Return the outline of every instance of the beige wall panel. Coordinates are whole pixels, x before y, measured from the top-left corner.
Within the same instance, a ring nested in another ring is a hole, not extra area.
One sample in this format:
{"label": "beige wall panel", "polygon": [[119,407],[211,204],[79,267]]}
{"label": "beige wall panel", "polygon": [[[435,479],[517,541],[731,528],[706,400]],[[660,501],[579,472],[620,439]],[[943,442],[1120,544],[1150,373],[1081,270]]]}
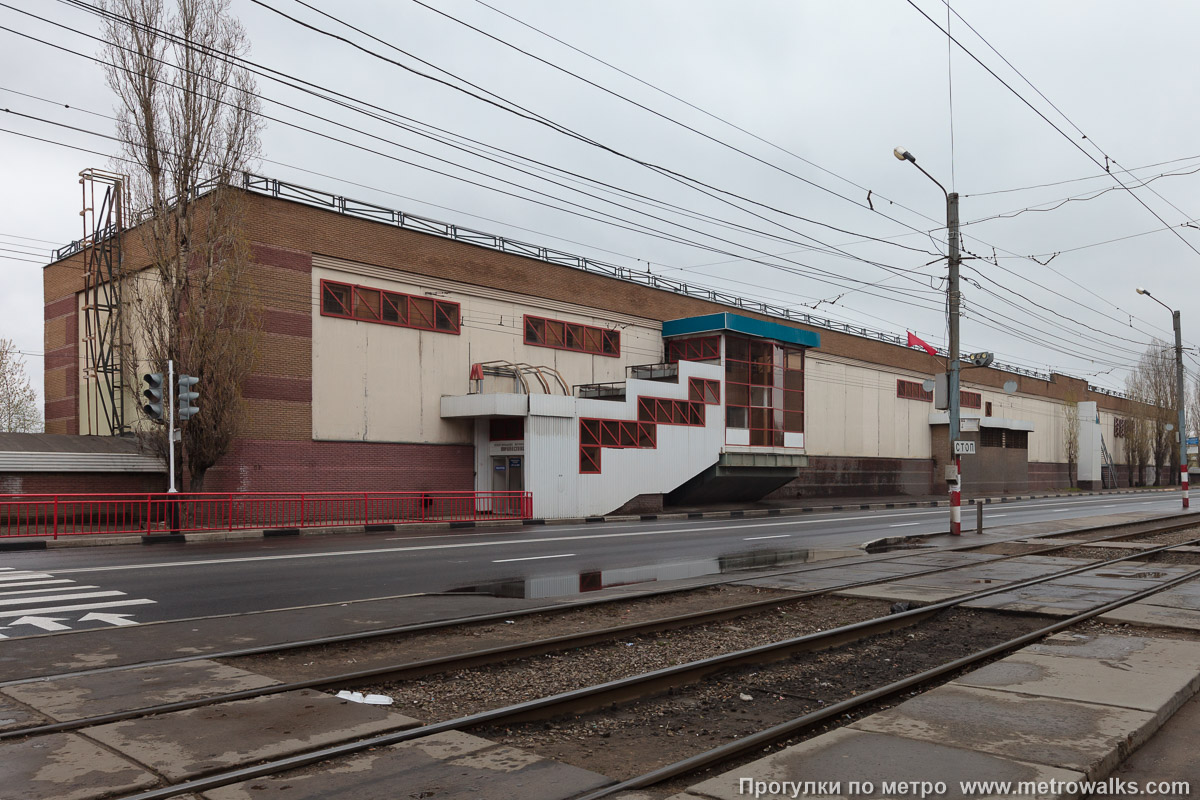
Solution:
{"label": "beige wall panel", "polygon": [[868,366],[830,358],[810,351],[807,363],[806,386],[806,450],[809,454],[861,457],[910,458],[929,457],[931,439],[928,420],[930,404],[896,398],[896,379],[923,381],[923,376],[885,372]]}
{"label": "beige wall panel", "polygon": [[[384,276],[378,268],[341,263],[342,269],[313,267],[313,293],[318,297],[321,279],[357,284],[419,296],[429,294],[461,304],[461,335],[448,334],[323,316],[314,308],[312,357],[314,438],[467,443],[472,440],[472,428],[460,422],[440,418],[440,397],[468,393],[470,386],[466,364],[500,360],[552,367],[560,373],[569,390],[576,384],[624,380],[626,365],[661,361],[661,327],[657,323],[631,324],[628,317],[613,319],[536,304],[530,299],[464,285],[450,285],[394,274]],[[523,344],[523,317],[527,314],[608,328],[621,324],[621,357],[606,357]],[[531,377],[531,391],[541,391]]]}

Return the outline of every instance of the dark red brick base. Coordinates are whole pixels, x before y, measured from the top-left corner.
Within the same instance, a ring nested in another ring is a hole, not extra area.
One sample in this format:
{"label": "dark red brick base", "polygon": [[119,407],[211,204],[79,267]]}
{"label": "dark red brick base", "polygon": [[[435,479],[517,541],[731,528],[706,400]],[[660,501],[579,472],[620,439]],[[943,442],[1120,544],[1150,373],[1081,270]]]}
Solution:
{"label": "dark red brick base", "polygon": [[471,491],[474,487],[473,447],[469,445],[444,445],[353,442],[238,440],[222,461],[235,467],[216,466],[207,472],[204,488],[205,492],[322,491]]}
{"label": "dark red brick base", "polygon": [[800,498],[849,496],[886,496],[907,495],[924,496],[930,494],[933,481],[933,461],[929,459],[847,458],[837,457],[813,456],[809,458],[809,466],[801,470],[801,476],[768,495],[766,499],[773,500]]}
{"label": "dark red brick base", "polygon": [[166,492],[167,480],[165,473],[116,473],[32,472],[28,473],[6,473],[0,476],[0,494],[117,494]]}

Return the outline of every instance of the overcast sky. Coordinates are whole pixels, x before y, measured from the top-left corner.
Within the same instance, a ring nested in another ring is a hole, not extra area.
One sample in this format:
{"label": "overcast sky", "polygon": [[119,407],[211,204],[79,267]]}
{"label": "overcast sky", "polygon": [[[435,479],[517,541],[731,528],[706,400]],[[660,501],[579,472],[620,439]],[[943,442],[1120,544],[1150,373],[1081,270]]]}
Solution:
{"label": "overcast sky", "polygon": [[[945,346],[945,202],[939,189],[891,150],[902,145],[947,189],[959,191],[965,243],[963,350],[994,350],[998,360],[1043,372],[1054,369],[1116,389],[1153,336],[1171,338],[1170,313],[1134,290],[1142,285],[1183,314],[1185,347],[1200,340],[1200,228],[1184,225],[1200,215],[1200,112],[1194,37],[1200,26],[1200,5],[1182,2],[954,2],[949,31],[969,53],[947,42],[948,7],[939,0],[654,1],[436,0],[386,2],[263,0],[271,7],[479,96],[474,97],[301,26],[250,0],[232,0],[259,64],[442,130],[527,160],[516,170],[260,78],[266,115],[261,174],[490,232],[900,335],[910,329],[934,345]],[[0,100],[0,122],[0,337],[15,340],[40,391],[42,376],[42,269],[50,249],[81,236],[79,170],[107,165],[105,157],[60,145],[112,153],[114,142],[29,117],[111,135],[114,100],[96,63],[72,53],[99,54],[96,40],[0,7]],[[92,35],[100,33],[97,17],[59,0],[7,0],[12,6]],[[499,108],[515,104],[578,137]],[[341,20],[380,38],[383,44],[339,24]],[[298,124],[355,146],[289,127]],[[277,100],[328,120],[277,106]]]}

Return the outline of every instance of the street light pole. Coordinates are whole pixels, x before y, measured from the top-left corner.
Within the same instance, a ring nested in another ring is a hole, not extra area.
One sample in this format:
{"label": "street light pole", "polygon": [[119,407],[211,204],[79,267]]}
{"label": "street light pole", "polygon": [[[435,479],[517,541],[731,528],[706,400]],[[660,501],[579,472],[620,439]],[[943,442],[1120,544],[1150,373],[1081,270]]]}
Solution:
{"label": "street light pole", "polygon": [[1177,430],[1179,445],[1180,472],[1182,495],[1182,508],[1186,511],[1189,507],[1189,479],[1186,446],[1185,383],[1183,363],[1183,354],[1180,311],[1171,308],[1143,288],[1138,288],[1137,293],[1150,297],[1172,313],[1175,341],[1177,384]]}
{"label": "street light pole", "polygon": [[951,513],[951,535],[961,535],[961,474],[959,454],[954,449],[960,432],[960,343],[959,339],[960,305],[960,266],[958,193],[947,191],[944,186],[918,164],[914,156],[903,148],[897,147],[894,151],[895,158],[910,162],[941,189],[946,199],[949,279],[947,289],[949,333],[948,396],[948,436],[950,452],[950,462],[954,467],[952,480],[948,478]]}

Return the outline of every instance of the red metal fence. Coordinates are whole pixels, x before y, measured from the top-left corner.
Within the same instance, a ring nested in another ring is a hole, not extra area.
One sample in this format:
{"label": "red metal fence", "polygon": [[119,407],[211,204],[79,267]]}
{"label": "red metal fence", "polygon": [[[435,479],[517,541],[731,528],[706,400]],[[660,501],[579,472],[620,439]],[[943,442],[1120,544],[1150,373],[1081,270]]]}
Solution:
{"label": "red metal fence", "polygon": [[532,494],[521,491],[497,492],[331,492],[309,493],[47,494],[0,495],[0,537],[106,534],[140,534],[350,526],[524,519],[532,516]]}

